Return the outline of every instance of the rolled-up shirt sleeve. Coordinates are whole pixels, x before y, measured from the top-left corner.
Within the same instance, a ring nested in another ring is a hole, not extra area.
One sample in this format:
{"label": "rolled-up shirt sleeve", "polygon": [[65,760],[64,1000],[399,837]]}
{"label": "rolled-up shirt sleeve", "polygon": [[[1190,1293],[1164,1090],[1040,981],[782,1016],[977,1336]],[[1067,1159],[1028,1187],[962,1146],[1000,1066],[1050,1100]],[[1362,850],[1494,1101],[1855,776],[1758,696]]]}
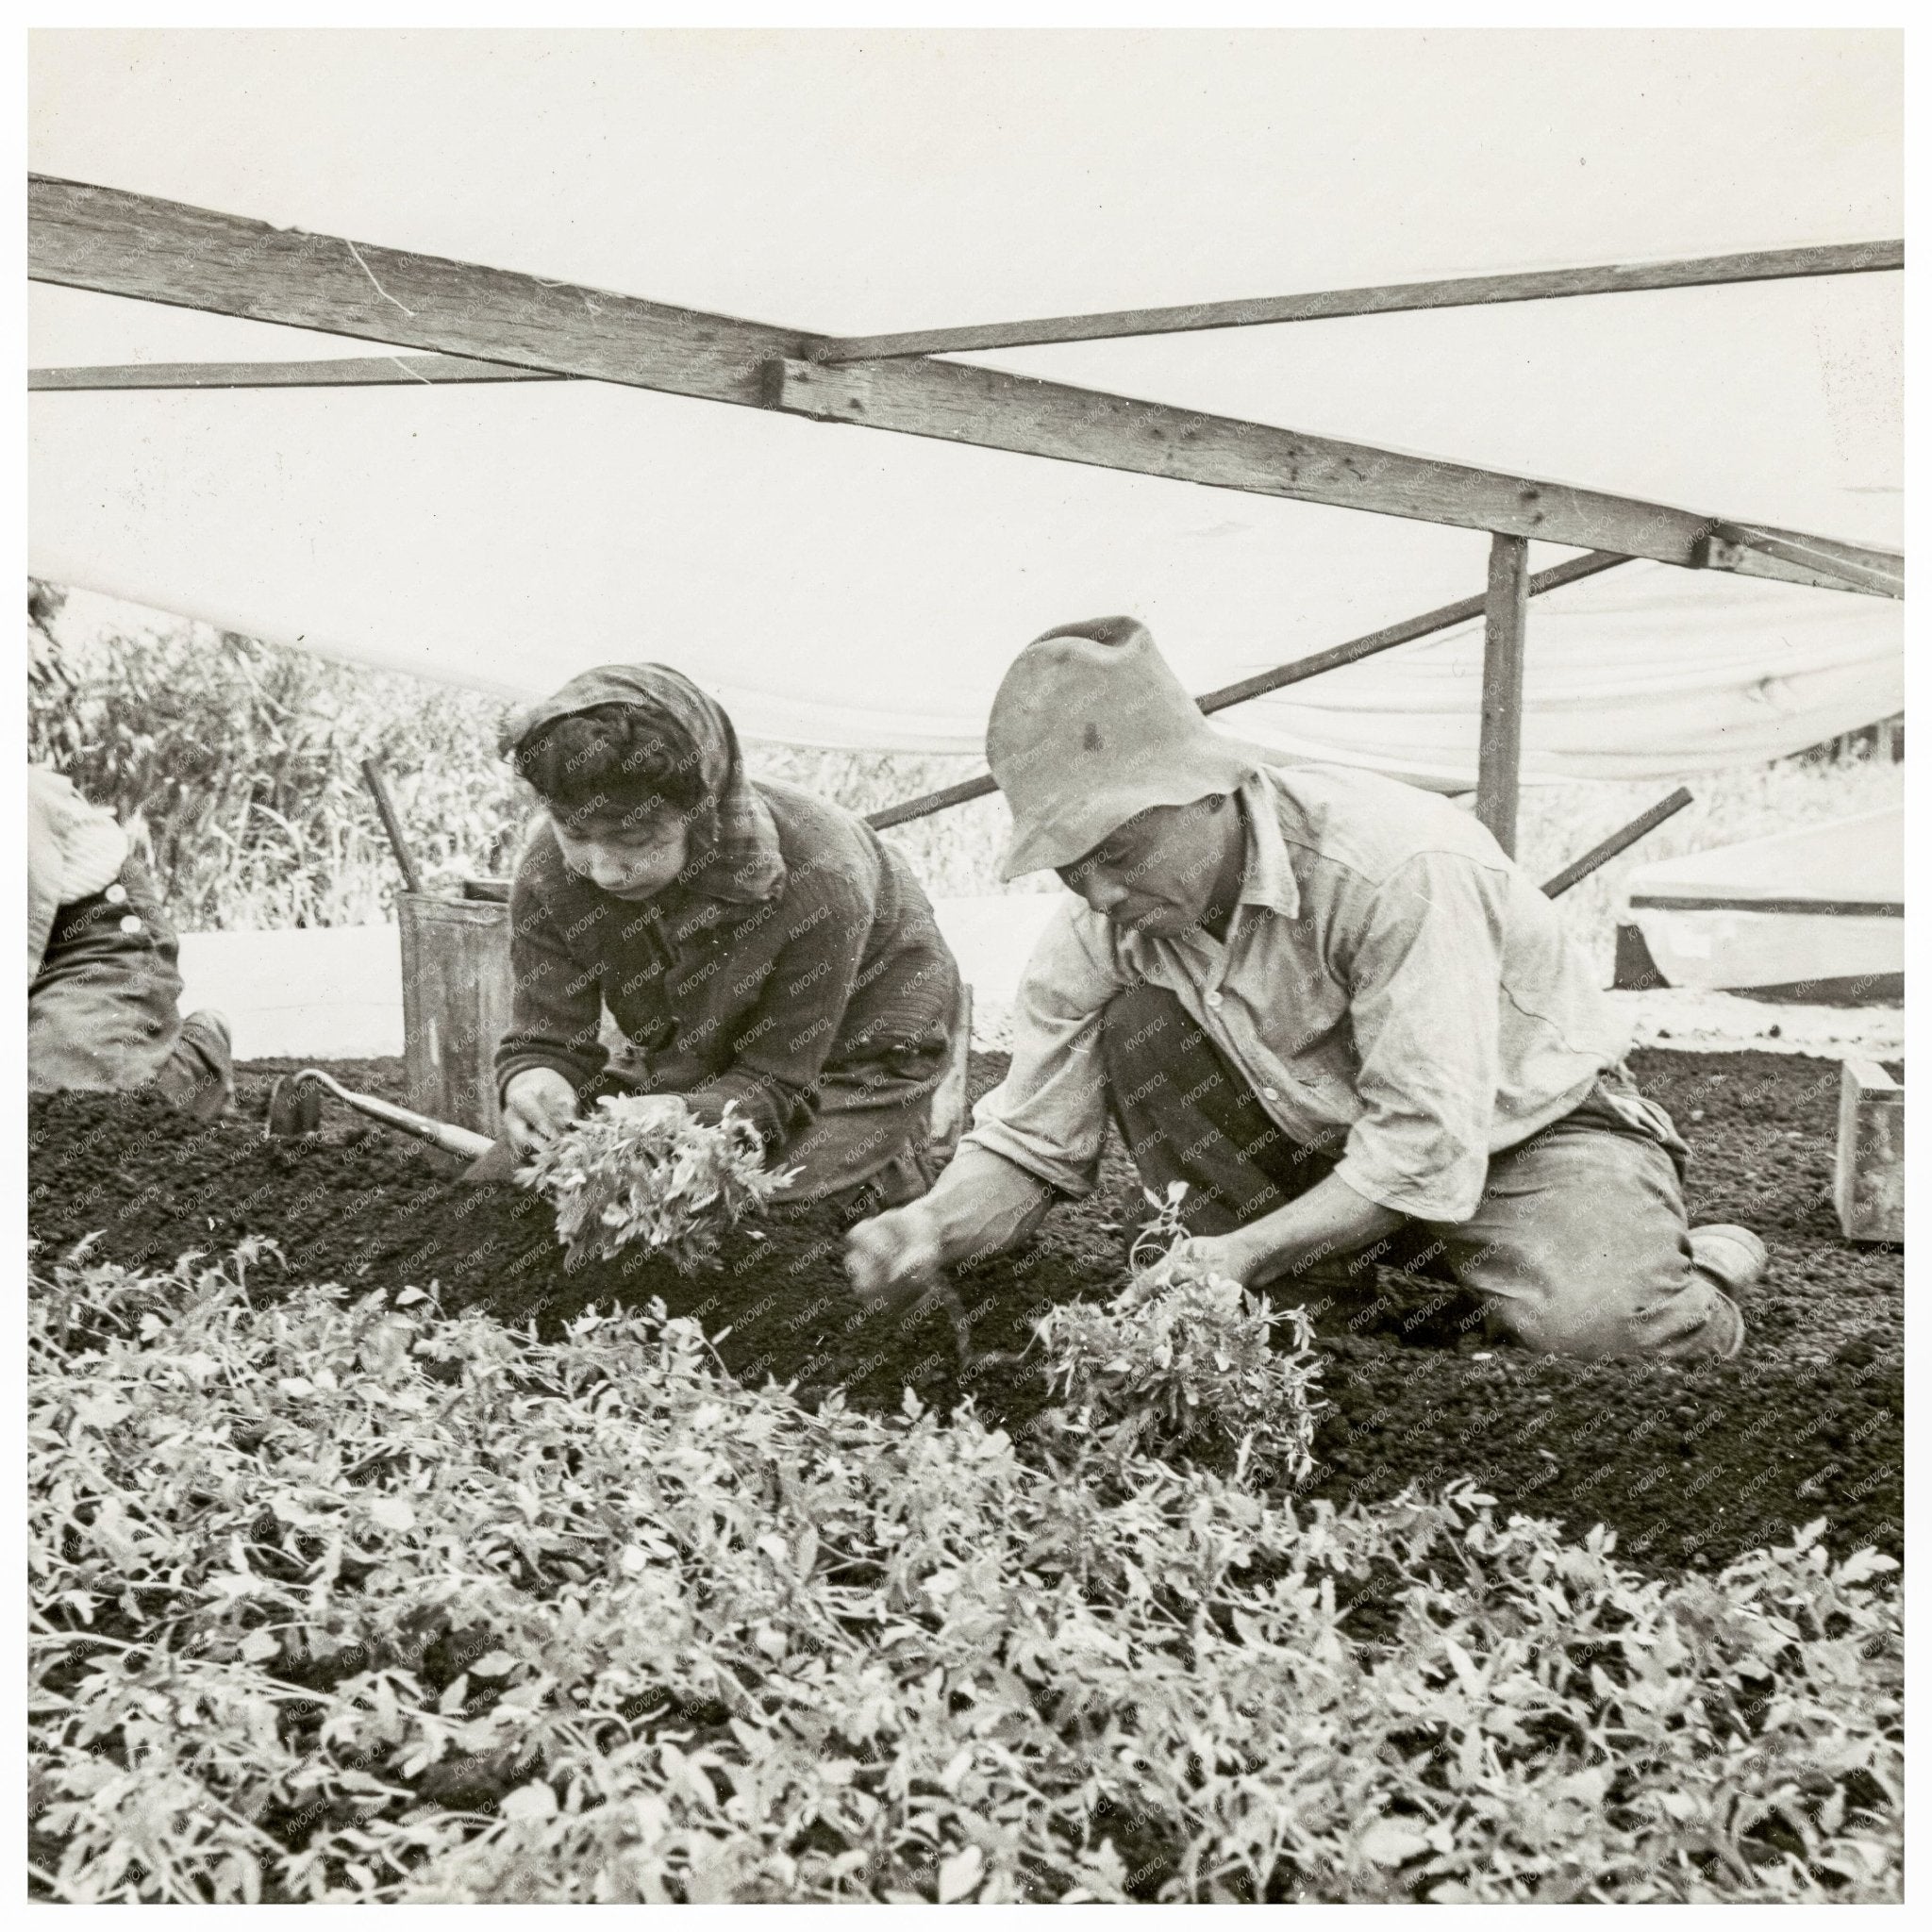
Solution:
{"label": "rolled-up shirt sleeve", "polygon": [[1033,949],[1015,1001],[1012,1064],[1005,1080],[978,1103],[965,1141],[995,1154],[1074,1198],[1085,1197],[1096,1188],[1108,1112],[1099,1029],[1107,1002],[1131,983],[1101,922],[1072,901],[1058,907]]}
{"label": "rolled-up shirt sleeve", "polygon": [[1504,880],[1460,854],[1430,852],[1408,860],[1374,889],[1345,943],[1344,967],[1359,1072],[1357,1091],[1365,1110],[1351,1127],[1337,1175],[1365,1198],[1419,1220],[1456,1224],[1476,1212],[1487,1176],[1491,1125],[1498,1086]]}

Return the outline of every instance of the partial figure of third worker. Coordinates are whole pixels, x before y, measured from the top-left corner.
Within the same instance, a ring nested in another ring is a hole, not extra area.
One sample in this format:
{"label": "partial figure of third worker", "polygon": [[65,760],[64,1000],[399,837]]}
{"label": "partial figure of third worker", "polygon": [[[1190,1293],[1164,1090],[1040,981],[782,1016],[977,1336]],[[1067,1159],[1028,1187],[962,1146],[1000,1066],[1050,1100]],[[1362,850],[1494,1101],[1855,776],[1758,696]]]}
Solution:
{"label": "partial figure of third worker", "polygon": [[229,1030],[224,1016],[210,1008],[181,1015],[178,941],[153,875],[113,814],[84,797],[67,777],[48,767],[29,765],[26,795],[27,951],[28,968],[26,1064],[29,1092],[142,1093],[164,1101],[199,1125],[232,1110],[235,1088]]}
{"label": "partial figure of third worker", "polygon": [[[921,1194],[938,1169],[931,1109],[961,1026],[958,970],[908,864],[853,812],[792,785],[751,776],[724,709],[675,669],[649,663],[590,670],[507,721],[501,748],[543,802],[519,859],[511,896],[513,1021],[495,1056],[506,1138],[471,1171],[477,1179],[508,1172],[599,1096],[625,1092],[679,1093],[701,1118],[716,1120],[729,1105],[758,1131],[771,1164],[797,1170],[782,1198],[857,1212]],[[607,1012],[622,1043],[614,1058],[602,1038]]]}
{"label": "partial figure of third worker", "polygon": [[1054,868],[1069,890],[1031,955],[1017,999],[1010,1074],[979,1106],[958,1156],[926,1197],[860,1224],[848,1238],[848,1269],[861,1296],[887,1297],[927,1284],[949,1263],[1017,1244],[1058,1199],[1091,1193],[1109,1115],[1151,1191],[1186,1182],[1181,1208],[1195,1259],[1255,1288],[1361,1254],[1452,1277],[1483,1300],[1489,1325],[1534,1350],[1589,1357],[1735,1356],[1745,1337],[1738,1298],[1763,1271],[1763,1244],[1743,1228],[1689,1228],[1680,1183],[1687,1150],[1664,1110],[1637,1091],[1624,1064],[1628,1033],[1549,901],[1473,816],[1446,800],[1384,776],[1324,765],[1272,770],[1208,723],[1137,621],[1108,617],[1047,633],[1020,654],[998,689],[987,753],[1014,820],[1004,876]]}

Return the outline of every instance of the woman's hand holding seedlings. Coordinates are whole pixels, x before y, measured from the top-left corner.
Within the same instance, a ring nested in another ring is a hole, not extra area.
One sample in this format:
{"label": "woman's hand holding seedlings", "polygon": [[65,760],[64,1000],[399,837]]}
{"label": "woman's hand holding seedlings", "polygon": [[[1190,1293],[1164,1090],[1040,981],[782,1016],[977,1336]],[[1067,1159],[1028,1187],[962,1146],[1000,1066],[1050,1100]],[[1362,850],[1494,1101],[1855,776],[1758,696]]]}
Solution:
{"label": "woman's hand holding seedlings", "polygon": [[530,1068],[515,1075],[504,1091],[503,1124],[511,1144],[520,1157],[526,1158],[547,1144],[577,1115],[577,1097],[574,1086],[564,1075],[550,1068]]}

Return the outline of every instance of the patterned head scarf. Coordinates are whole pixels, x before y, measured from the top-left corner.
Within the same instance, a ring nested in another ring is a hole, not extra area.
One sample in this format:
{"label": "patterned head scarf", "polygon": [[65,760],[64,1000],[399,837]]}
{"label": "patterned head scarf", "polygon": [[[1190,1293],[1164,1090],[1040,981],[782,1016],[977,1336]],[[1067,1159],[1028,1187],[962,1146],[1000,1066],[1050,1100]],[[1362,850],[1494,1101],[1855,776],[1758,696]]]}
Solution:
{"label": "patterned head scarf", "polygon": [[508,758],[531,733],[560,719],[603,705],[635,706],[677,730],[697,748],[706,808],[691,820],[692,846],[680,882],[687,891],[713,899],[754,902],[775,896],[787,872],[771,811],[745,772],[733,725],[722,707],[678,671],[658,664],[603,666],[579,674],[550,697],[512,709],[499,735],[499,751]]}

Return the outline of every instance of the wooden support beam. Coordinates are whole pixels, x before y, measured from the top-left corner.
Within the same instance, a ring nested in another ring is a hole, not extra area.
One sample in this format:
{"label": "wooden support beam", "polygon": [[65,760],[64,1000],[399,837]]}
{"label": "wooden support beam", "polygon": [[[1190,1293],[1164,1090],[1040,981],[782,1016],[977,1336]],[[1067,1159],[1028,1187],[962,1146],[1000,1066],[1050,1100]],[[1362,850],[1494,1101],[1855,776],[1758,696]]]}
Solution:
{"label": "wooden support beam", "polygon": [[1681,787],[1576,858],[1543,884],[1541,890],[1549,898],[1558,897],[1693,802],[1691,792]]}
{"label": "wooden support beam", "polygon": [[999,789],[990,772],[874,811],[866,815],[866,823],[878,831],[934,815],[939,812],[992,793]]}
{"label": "wooden support beam", "polygon": [[1489,570],[1475,815],[1509,855],[1515,853],[1522,740],[1523,684],[1528,598],[1527,543],[1521,538],[1500,535],[1492,539]]}
{"label": "wooden support beam", "polygon": [[1737,570],[1753,549],[1809,574],[1816,585],[1897,598],[1904,597],[1903,566],[1823,552],[1808,539],[1755,526],[1716,523],[1703,543],[1700,560],[1702,567]]}
{"label": "wooden support beam", "polygon": [[1582,267],[1435,280],[1327,291],[832,339],[816,351],[816,359],[828,363],[997,349],[1599,294],[1896,270],[1904,267],[1903,241],[1880,241],[1761,251],[1639,264]]}
{"label": "wooden support beam", "polygon": [[[1714,520],[1676,508],[966,365],[918,359],[832,368],[809,360],[821,337],[469,264],[294,231],[118,191],[30,176],[29,275],[40,280],[496,362],[1260,493],[1643,557],[1691,568]],[[1805,536],[1822,556],[1878,571],[1903,570],[1896,555]],[[1754,546],[1733,567],[1751,575],[1811,583],[1814,575]]]}
{"label": "wooden support beam", "polygon": [[[1487,597],[1474,597],[1453,603],[1202,695],[1195,700],[1205,714],[1218,711],[1482,616],[1487,607]],[[991,793],[998,788],[990,774],[983,774],[872,813],[866,821],[876,829],[886,829]],[[1591,577],[1630,559],[1605,553],[1591,553],[1533,575],[1527,582],[1527,594],[1536,595]]]}
{"label": "wooden support beam", "polygon": [[760,371],[774,356],[807,355],[813,336],[441,258],[367,245],[89,184],[29,176],[29,275],[33,279],[418,349],[757,407],[764,404]]}
{"label": "wooden support beam", "polygon": [[146,363],[41,368],[28,371],[29,391],[71,391],[356,387],[558,381],[571,379],[556,373],[452,356],[422,355],[217,363]]}
{"label": "wooden support beam", "polygon": [[[912,360],[832,367],[790,359],[773,366],[768,395],[774,406],[814,418],[949,440],[1248,491],[1696,567],[1713,519],[1659,505],[1233,419],[1189,411],[961,363]],[[1820,574],[1755,547],[1724,565],[1748,575],[1815,584]],[[1902,558],[1825,539],[1804,541],[1861,569],[1903,572]]]}
{"label": "wooden support beam", "polygon": [[[1383,629],[1203,695],[1198,702],[1204,712],[1211,713],[1399,645],[1484,616],[1490,604],[1486,594],[1444,606]],[[1605,552],[1592,552],[1528,576],[1525,594],[1538,595],[1587,578],[1631,560],[1627,558]]]}

